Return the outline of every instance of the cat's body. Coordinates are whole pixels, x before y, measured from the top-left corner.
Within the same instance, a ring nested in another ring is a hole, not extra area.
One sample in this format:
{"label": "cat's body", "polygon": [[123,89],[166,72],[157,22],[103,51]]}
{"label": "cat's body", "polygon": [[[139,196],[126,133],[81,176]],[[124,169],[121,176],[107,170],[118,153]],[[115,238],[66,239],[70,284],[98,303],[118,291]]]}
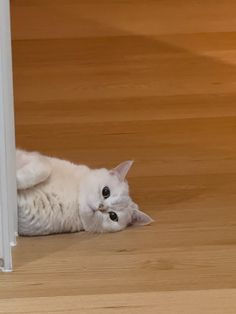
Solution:
{"label": "cat's body", "polygon": [[20,235],[42,235],[66,232],[74,232],[84,230],[92,232],[113,232],[121,230],[130,224],[147,224],[152,221],[150,217],[138,210],[138,206],[133,202],[129,196],[128,186],[125,177],[132,163],[133,162],[125,162],[110,171],[106,169],[97,169],[93,170],[84,165],[76,165],[67,161],[43,156],[37,153],[29,153],[24,151],[18,150],[16,155],[17,159],[17,170],[18,206],[18,223]]}

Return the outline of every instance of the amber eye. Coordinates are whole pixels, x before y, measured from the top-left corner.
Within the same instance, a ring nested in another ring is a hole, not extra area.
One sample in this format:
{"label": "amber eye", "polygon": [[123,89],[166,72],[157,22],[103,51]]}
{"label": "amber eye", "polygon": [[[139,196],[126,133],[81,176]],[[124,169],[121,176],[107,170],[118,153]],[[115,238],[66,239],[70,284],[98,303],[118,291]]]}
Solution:
{"label": "amber eye", "polygon": [[118,217],[116,213],[114,212],[109,212],[110,219],[113,221],[118,221]]}
{"label": "amber eye", "polygon": [[105,199],[107,199],[110,195],[110,189],[106,186],[105,186],[102,191],[102,194]]}

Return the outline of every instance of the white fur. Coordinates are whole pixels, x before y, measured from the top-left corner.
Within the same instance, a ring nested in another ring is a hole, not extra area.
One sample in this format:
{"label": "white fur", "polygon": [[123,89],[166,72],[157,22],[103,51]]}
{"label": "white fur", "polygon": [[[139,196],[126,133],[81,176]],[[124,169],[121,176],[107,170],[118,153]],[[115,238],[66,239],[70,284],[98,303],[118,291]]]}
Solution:
{"label": "white fur", "polygon": [[[112,170],[102,169],[97,169],[93,170],[84,165],[76,165],[68,161],[47,157],[34,152],[30,153],[24,151],[18,150],[16,155],[17,159],[17,173],[16,173],[18,193],[18,202],[19,234],[24,235],[41,235],[66,232],[72,232],[84,230],[92,232],[113,232],[121,230],[132,224],[138,224],[142,225],[151,223],[152,219],[147,215],[140,211],[137,205],[130,199],[128,184],[125,177],[132,164],[131,161],[124,162]],[[102,194],[102,189],[106,186],[110,187],[111,195],[105,200]],[[118,215],[118,221],[111,221],[109,214],[112,211]]]}

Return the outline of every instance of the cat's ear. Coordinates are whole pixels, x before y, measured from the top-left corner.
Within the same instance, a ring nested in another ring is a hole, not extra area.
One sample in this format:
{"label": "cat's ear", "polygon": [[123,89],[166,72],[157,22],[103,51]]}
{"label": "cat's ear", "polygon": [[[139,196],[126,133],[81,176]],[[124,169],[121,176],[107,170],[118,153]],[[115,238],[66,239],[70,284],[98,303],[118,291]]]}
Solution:
{"label": "cat's ear", "polygon": [[132,213],[132,219],[131,224],[134,225],[147,225],[155,221],[149,216],[143,212],[137,209],[134,209]]}
{"label": "cat's ear", "polygon": [[111,173],[119,174],[118,175],[122,181],[123,180],[124,180],[133,163],[133,162],[134,161],[131,160],[123,162],[116,167],[111,170]]}

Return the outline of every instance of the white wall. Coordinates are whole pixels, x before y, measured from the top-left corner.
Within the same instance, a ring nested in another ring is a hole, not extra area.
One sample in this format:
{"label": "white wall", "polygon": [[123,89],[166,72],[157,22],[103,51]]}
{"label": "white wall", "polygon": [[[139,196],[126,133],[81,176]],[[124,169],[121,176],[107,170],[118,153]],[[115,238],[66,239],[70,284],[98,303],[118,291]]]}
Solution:
{"label": "white wall", "polygon": [[0,0],[0,260],[1,258],[0,268],[4,271],[11,271],[12,269],[11,246],[16,244],[17,222],[16,184],[15,175],[15,140],[13,100],[12,75],[11,43],[10,26],[10,21],[9,0]]}

